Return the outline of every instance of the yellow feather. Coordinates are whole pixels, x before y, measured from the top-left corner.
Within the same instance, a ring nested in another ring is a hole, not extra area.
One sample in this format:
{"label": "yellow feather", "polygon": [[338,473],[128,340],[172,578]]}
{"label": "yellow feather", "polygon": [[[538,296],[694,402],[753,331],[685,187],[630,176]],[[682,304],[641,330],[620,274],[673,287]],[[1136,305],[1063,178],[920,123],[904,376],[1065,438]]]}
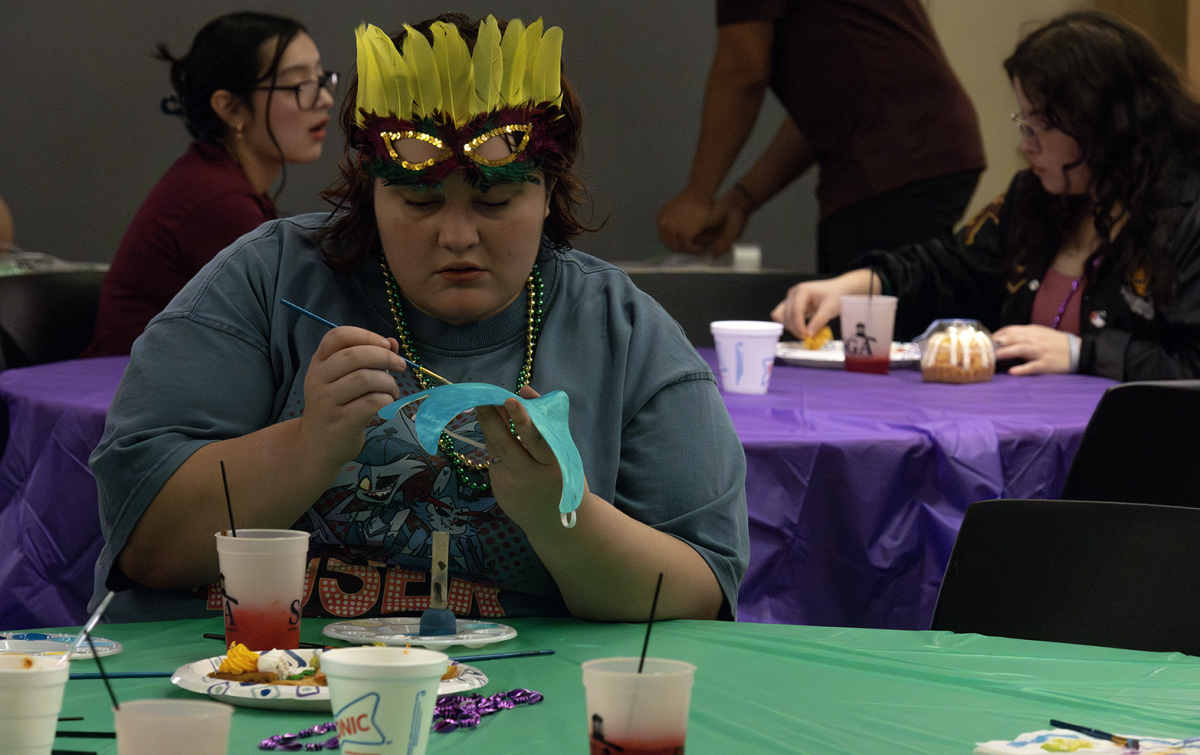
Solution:
{"label": "yellow feather", "polygon": [[556,26],[547,30],[542,40],[537,59],[534,63],[533,83],[531,94],[534,103],[549,102],[557,102],[561,93],[561,54],[563,33],[561,28]]}
{"label": "yellow feather", "polygon": [[[385,85],[384,67],[376,37],[383,33],[376,27],[363,24],[355,29],[357,56],[356,62],[359,79],[356,103],[357,110],[383,115],[389,112]],[[356,121],[361,126],[361,115],[356,115]],[[390,39],[387,44],[391,46]]]}
{"label": "yellow feather", "polygon": [[436,57],[428,40],[418,31],[406,24],[404,28],[408,32],[404,41],[404,56],[415,79],[409,86],[414,96],[413,116],[417,119],[426,117],[442,109],[442,94]]}
{"label": "yellow feather", "polygon": [[523,101],[520,97],[524,79],[525,61],[525,29],[520,19],[514,19],[509,22],[505,31],[502,43],[502,49],[504,61],[504,71],[501,89],[500,106],[513,105]]}
{"label": "yellow feather", "polygon": [[381,31],[376,41],[381,50],[381,58],[391,65],[385,65],[383,71],[383,81],[389,107],[380,114],[391,113],[404,120],[410,120],[412,116],[415,83],[414,76],[406,62],[389,37]]}
{"label": "yellow feather", "polygon": [[533,98],[534,68],[542,44],[543,24],[542,19],[540,18],[528,26],[525,33],[526,43],[526,60],[521,93],[521,99],[516,103],[522,103]]}
{"label": "yellow feather", "polygon": [[471,109],[471,114],[487,113],[498,107],[504,71],[503,56],[501,49],[501,34],[495,17],[490,15],[480,25],[476,44],[472,55],[473,75],[473,95]]}
{"label": "yellow feather", "polygon": [[441,29],[440,35],[435,31],[435,42],[433,48],[441,68],[440,75],[443,87],[443,110],[448,114],[455,125],[461,127],[469,120],[474,87],[471,55],[466,43],[461,37],[456,27],[440,22],[434,25],[434,29]]}

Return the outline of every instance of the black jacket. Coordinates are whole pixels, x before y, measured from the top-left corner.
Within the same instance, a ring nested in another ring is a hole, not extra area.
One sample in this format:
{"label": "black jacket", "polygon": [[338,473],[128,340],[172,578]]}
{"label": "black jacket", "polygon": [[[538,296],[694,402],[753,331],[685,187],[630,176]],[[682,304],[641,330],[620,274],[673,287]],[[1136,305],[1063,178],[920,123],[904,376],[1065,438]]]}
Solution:
{"label": "black jacket", "polygon": [[[1081,349],[1079,371],[1126,381],[1200,377],[1200,175],[1190,174],[1176,183],[1177,204],[1170,214],[1176,219],[1163,247],[1177,266],[1178,288],[1173,298],[1163,306],[1155,306],[1147,292],[1142,296],[1130,289],[1122,270],[1101,255],[1087,263],[1096,267],[1080,300]],[[933,319],[948,317],[975,318],[994,330],[1006,324],[1029,324],[1035,294],[1047,269],[1027,269],[1010,281],[1006,243],[1009,218],[1013,204],[1007,198],[1017,196],[1039,179],[1026,170],[1017,175],[1006,192],[961,229],[950,242],[936,240],[869,254],[863,264],[875,268],[884,280],[886,292],[900,296],[896,319],[896,338],[907,341],[924,330]]]}

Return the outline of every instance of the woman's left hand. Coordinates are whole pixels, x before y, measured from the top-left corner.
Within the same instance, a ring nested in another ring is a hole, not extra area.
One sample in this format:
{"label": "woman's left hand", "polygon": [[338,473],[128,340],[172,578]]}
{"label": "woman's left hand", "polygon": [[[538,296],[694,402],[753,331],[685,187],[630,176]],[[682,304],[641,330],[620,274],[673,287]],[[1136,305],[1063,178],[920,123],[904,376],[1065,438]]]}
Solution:
{"label": "woman's left hand", "polygon": [[[498,503],[513,520],[527,530],[531,524],[529,517],[552,517],[555,524],[559,521],[558,505],[562,492],[562,476],[555,454],[533,422],[524,406],[514,398],[509,398],[503,406],[476,406],[476,413],[492,460],[489,469],[490,482]],[[525,385],[518,394],[525,399],[537,398],[540,394]],[[509,431],[510,418],[516,429],[516,437]]]}
{"label": "woman's left hand", "polygon": [[1067,333],[1041,325],[1010,325],[997,330],[992,337],[996,350],[996,361],[1023,359],[1023,363],[1010,368],[1009,375],[1028,375],[1070,372],[1070,339]]}

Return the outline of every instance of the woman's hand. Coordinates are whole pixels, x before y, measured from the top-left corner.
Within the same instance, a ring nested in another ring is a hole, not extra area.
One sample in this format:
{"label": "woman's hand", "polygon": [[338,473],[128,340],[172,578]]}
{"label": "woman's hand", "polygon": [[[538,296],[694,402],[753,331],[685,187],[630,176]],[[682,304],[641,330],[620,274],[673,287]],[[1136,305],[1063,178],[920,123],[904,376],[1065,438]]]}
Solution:
{"label": "woman's hand", "polygon": [[341,465],[358,455],[365,440],[365,430],[372,416],[400,396],[394,377],[388,371],[403,371],[407,366],[398,353],[398,341],[359,328],[339,327],[329,331],[322,340],[309,365],[304,384],[305,406],[301,421],[299,438],[305,449],[326,458],[332,465]]}
{"label": "woman's hand", "polygon": [[[475,409],[492,460],[489,469],[490,482],[498,503],[513,520],[527,530],[532,526],[531,517],[551,517],[555,526],[559,526],[558,506],[562,493],[562,477],[557,458],[524,407],[516,398],[508,398],[503,406],[482,406]],[[537,398],[540,394],[525,385],[518,394],[525,399]],[[510,418],[517,431],[517,436],[513,436],[509,428]]]}
{"label": "woman's hand", "polygon": [[996,350],[996,360],[1022,359],[1026,361],[1009,369],[1009,375],[1028,375],[1070,372],[1070,339],[1068,334],[1042,325],[1010,325],[997,330],[992,337]]}
{"label": "woman's hand", "polygon": [[772,319],[783,324],[786,329],[799,338],[804,338],[819,331],[840,313],[840,299],[842,295],[867,294],[877,279],[869,269],[858,269],[830,279],[803,282],[791,287],[784,301],[777,305],[771,312]]}

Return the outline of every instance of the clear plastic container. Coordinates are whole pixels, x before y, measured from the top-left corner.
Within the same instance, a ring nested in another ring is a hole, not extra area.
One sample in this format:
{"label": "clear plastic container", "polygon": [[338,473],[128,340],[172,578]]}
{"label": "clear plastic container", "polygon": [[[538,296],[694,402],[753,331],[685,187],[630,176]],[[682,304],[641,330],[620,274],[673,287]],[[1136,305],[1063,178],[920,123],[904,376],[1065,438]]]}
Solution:
{"label": "clear plastic container", "polygon": [[990,331],[977,320],[957,319],[940,319],[934,321],[915,341],[921,349],[921,368],[924,381],[963,384],[989,381],[995,373],[995,350]]}

